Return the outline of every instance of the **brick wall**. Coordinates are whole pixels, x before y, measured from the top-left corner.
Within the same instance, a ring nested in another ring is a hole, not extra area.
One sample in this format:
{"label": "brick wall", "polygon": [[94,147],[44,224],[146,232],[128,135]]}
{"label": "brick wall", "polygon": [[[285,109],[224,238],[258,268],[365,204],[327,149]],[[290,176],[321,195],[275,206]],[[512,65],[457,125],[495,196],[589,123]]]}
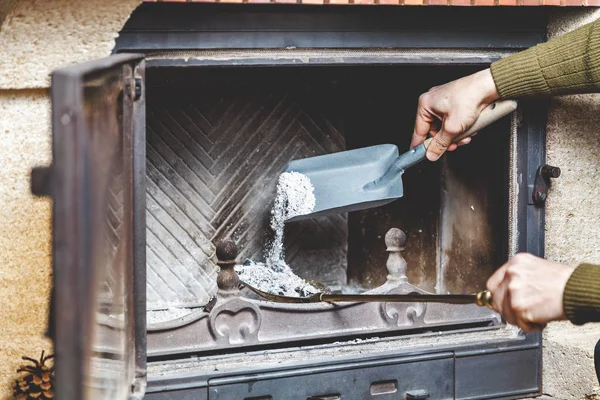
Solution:
{"label": "brick wall", "polygon": [[348,5],[352,4],[365,5],[424,5],[447,6],[600,6],[600,0],[143,0],[147,2],[155,2],[159,1],[170,2],[197,2],[220,3],[243,3],[266,4],[297,4],[316,5],[327,4]]}

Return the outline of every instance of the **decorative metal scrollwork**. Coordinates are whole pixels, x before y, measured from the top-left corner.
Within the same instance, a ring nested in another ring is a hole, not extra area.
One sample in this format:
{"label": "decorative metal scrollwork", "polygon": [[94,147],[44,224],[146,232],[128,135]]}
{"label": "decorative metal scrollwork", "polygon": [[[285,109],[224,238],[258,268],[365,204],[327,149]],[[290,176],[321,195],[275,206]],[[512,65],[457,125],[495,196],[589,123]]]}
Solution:
{"label": "decorative metal scrollwork", "polygon": [[228,301],[212,311],[209,318],[209,328],[215,341],[220,344],[238,345],[258,342],[258,333],[261,327],[262,317],[260,309],[255,304],[236,298]]}

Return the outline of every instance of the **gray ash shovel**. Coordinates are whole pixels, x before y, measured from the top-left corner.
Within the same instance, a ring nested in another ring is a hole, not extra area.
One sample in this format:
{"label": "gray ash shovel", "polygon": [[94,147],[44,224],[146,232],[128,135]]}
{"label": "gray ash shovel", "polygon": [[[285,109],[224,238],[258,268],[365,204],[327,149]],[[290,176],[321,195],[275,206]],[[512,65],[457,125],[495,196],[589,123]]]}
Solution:
{"label": "gray ash shovel", "polygon": [[[299,172],[308,177],[313,185],[316,204],[312,213],[294,217],[289,221],[311,218],[324,215],[356,211],[385,205],[403,196],[402,174],[408,168],[426,159],[426,150],[432,139],[427,139],[424,143],[400,155],[396,145],[385,144],[302,159],[291,161],[287,166],[284,172]],[[503,100],[491,104],[484,109],[475,123],[469,130],[456,137],[453,142],[457,142],[473,134],[517,109],[517,102],[510,100]]]}

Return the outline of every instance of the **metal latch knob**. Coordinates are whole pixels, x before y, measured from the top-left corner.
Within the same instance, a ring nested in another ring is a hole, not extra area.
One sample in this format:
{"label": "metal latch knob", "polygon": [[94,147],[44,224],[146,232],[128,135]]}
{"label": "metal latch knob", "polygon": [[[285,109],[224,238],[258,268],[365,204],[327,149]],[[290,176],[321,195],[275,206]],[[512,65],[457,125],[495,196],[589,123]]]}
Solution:
{"label": "metal latch knob", "polygon": [[532,193],[532,200],[534,205],[538,206],[542,206],[544,205],[548,195],[548,191],[551,185],[550,178],[557,178],[560,176],[561,172],[560,168],[544,164],[537,169],[536,174],[534,180],[534,185]]}

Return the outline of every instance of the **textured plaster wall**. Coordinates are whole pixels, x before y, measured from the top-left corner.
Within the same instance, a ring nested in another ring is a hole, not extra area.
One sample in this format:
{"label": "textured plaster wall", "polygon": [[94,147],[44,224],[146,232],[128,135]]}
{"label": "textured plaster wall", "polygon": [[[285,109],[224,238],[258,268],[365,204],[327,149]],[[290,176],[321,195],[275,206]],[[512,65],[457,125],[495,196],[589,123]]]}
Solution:
{"label": "textured plaster wall", "polygon": [[29,195],[29,170],[34,165],[49,162],[49,139],[47,123],[49,116],[49,104],[45,90],[0,91],[0,298],[2,302],[2,317],[0,321],[0,342],[2,346],[0,353],[0,394],[6,393],[9,378],[13,377],[22,355],[39,357],[41,350],[51,350],[50,343],[43,338],[48,304],[51,250],[49,243],[49,221],[50,201],[37,199]]}
{"label": "textured plaster wall", "polygon": [[[548,163],[561,167],[562,175],[553,182],[553,188],[548,200],[546,218],[546,258],[573,265],[586,261],[600,264],[600,208],[598,204],[600,169],[600,95],[595,95],[567,96],[553,99],[551,103],[547,131]],[[544,335],[544,352],[543,383],[545,393],[560,399],[581,399],[597,391],[598,384],[593,366],[593,351],[595,343],[600,337],[600,325],[594,324],[577,327],[567,323],[555,323],[548,327]],[[565,10],[561,9],[552,17],[549,26],[550,37],[562,34],[578,26],[600,17],[600,9]]]}
{"label": "textured plaster wall", "polygon": [[114,40],[130,14],[142,0],[20,0],[13,8],[2,26],[0,33],[0,44],[3,55],[0,59],[0,88],[46,88],[49,84],[49,74],[53,69],[66,65],[102,57],[109,55],[114,45]]}
{"label": "textured plaster wall", "polygon": [[51,204],[49,200],[33,198],[30,194],[29,173],[34,166],[50,163],[50,104],[48,94],[49,74],[53,69],[70,64],[108,56],[114,46],[114,40],[130,14],[141,0],[0,0],[0,115],[0,298],[2,302],[2,314],[0,320],[0,398],[10,398],[10,385],[23,355],[38,357],[41,350],[52,351],[50,342],[43,337],[46,326],[51,273],[50,223]]}

